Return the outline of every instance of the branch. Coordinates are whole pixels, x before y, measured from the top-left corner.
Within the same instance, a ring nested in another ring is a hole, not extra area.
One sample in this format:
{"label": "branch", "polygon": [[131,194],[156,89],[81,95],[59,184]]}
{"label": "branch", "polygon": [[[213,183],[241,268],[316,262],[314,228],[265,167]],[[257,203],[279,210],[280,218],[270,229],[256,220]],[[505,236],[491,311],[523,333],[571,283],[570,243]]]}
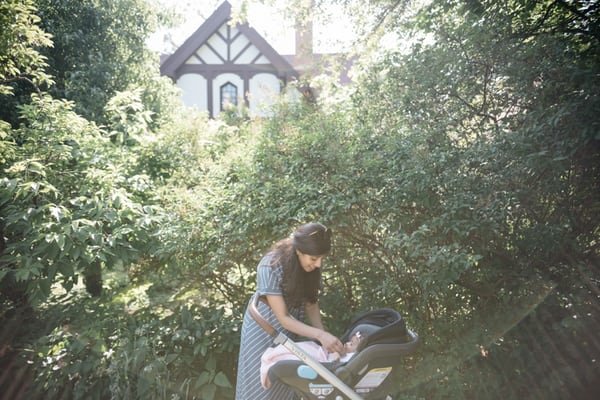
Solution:
{"label": "branch", "polygon": [[558,2],[557,0],[548,6],[548,7],[545,11],[544,15],[537,21],[534,27],[532,27],[531,32],[528,34],[535,34],[544,24],[548,19],[553,8],[557,6]]}
{"label": "branch", "polygon": [[378,31],[388,17],[389,15],[394,14],[395,10],[399,7],[402,2],[402,0],[395,0],[397,1],[388,8],[384,10],[379,19],[376,23],[374,27],[371,32],[371,34],[373,34]]}
{"label": "branch", "polygon": [[7,79],[0,81],[0,85],[2,85],[20,81],[24,81],[29,83],[36,91],[38,95],[41,95],[42,93],[38,86],[30,79],[28,77],[22,76],[15,76],[17,77]]}

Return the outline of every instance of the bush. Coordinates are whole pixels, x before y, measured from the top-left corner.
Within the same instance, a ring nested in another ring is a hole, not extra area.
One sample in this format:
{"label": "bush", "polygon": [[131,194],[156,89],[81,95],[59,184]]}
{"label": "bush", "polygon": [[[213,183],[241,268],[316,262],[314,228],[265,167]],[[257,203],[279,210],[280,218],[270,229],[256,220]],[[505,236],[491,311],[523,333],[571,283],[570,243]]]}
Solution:
{"label": "bush", "polygon": [[[50,333],[41,336],[32,343],[32,353],[25,353],[35,379],[27,398],[57,399],[61,398],[86,399],[145,399],[216,399],[233,398],[232,386],[238,342],[238,320],[222,306],[206,307],[185,304],[173,305],[172,309],[163,307],[154,311],[146,305],[126,312],[128,305],[120,302],[118,292],[109,290],[103,297],[93,299],[74,293],[66,304],[50,302],[45,320],[56,326]],[[129,306],[138,299],[129,297]],[[138,296],[147,296],[143,290],[138,292]]]}

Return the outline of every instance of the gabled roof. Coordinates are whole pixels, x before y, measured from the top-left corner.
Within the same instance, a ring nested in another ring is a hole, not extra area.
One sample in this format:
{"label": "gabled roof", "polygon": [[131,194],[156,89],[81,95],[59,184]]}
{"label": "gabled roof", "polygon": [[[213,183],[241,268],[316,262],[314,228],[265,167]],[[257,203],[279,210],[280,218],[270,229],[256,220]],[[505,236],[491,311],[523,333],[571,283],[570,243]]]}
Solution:
{"label": "gabled roof", "polygon": [[[177,70],[224,24],[228,22],[231,18],[231,6],[228,1],[224,1],[202,25],[171,55],[163,61],[160,68],[161,74],[166,75],[174,79],[178,78]],[[250,42],[266,57],[279,74],[289,76],[298,76],[298,74],[285,58],[278,54],[268,42],[257,32],[246,23],[242,24],[238,24],[236,28],[247,37]]]}

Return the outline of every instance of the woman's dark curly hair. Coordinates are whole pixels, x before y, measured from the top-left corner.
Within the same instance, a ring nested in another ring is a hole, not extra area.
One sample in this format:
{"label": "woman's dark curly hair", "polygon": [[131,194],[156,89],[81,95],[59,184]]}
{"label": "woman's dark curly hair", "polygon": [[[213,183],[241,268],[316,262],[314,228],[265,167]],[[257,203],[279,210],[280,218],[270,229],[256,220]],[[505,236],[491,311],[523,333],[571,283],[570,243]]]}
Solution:
{"label": "woman's dark curly hair", "polygon": [[296,250],[308,255],[321,256],[328,254],[331,247],[331,231],[320,223],[311,223],[300,226],[290,237],[277,242],[270,251],[273,253],[272,266],[281,264],[283,269],[282,286],[283,297],[288,307],[299,307],[306,303],[315,303],[318,299],[319,292],[321,287],[321,272],[319,267],[308,273],[301,267]]}

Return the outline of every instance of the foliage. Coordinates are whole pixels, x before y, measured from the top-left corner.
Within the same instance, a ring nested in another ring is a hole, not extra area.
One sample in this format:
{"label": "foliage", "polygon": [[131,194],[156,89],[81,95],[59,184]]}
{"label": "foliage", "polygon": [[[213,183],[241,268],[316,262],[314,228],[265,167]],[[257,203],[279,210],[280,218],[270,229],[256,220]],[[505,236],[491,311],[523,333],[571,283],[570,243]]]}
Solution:
{"label": "foliage", "polygon": [[[598,40],[591,25],[597,18],[597,8],[588,2],[576,12],[562,2],[515,2],[508,8],[493,2],[435,2],[418,13],[411,28],[425,33],[409,52],[392,52],[364,73],[366,80],[354,97],[360,128],[371,134],[378,149],[368,158],[381,160],[379,184],[372,182],[382,197],[371,199],[370,204],[378,203],[377,216],[384,246],[376,246],[376,234],[364,235],[377,251],[388,254],[403,271],[392,280],[400,284],[390,290],[420,319],[418,331],[424,335],[429,350],[453,346],[454,331],[481,313],[500,313],[501,303],[532,292],[537,274],[558,284],[556,292],[577,306],[579,316],[589,312],[584,297],[572,288],[582,286],[597,295],[593,265],[597,262],[598,138],[593,126],[598,126],[597,113],[599,89],[597,84]],[[390,287],[386,286],[378,294],[386,295]],[[454,373],[451,378],[458,382],[462,377]],[[359,220],[353,227],[367,225]],[[455,398],[456,392],[444,394]]]}
{"label": "foliage", "polygon": [[[427,352],[444,354],[452,347],[460,363],[475,351],[454,343],[457,329],[488,314],[503,322],[518,308],[514,303],[544,292],[545,285],[534,285],[540,279],[557,283],[556,292],[578,306],[580,316],[587,312],[587,304],[569,288],[578,282],[594,294],[597,253],[598,159],[597,116],[597,42],[593,33],[571,32],[572,25],[587,26],[595,17],[593,8],[567,23],[553,5],[516,2],[508,9],[492,3],[435,2],[416,15],[411,27],[427,39],[414,45],[411,52],[391,52],[367,68],[352,100],[354,107],[326,113],[306,107],[285,107],[265,125],[255,145],[224,174],[215,175],[210,192],[192,198],[209,199],[196,212],[199,230],[187,240],[196,251],[190,258],[210,272],[209,282],[241,310],[252,286],[255,263],[274,238],[286,236],[293,225],[314,218],[333,225],[336,243],[325,272],[323,305],[334,329],[339,329],[355,310],[385,305],[411,311],[406,317],[422,335]],[[499,327],[491,337],[471,324],[479,342],[495,341],[504,331]],[[444,357],[433,357],[429,362],[441,370]]]}
{"label": "foliage", "polygon": [[[6,69],[0,76],[4,88],[15,93],[14,97],[0,98],[3,119],[16,126],[18,122],[16,107],[27,102],[34,89],[29,83],[23,84],[24,79],[31,80],[36,86],[40,83],[55,83],[48,89],[53,96],[73,101],[75,111],[86,118],[101,124],[106,123],[104,109],[107,102],[119,92],[141,90],[142,101],[152,114],[150,126],[152,130],[169,121],[169,113],[175,102],[175,92],[169,80],[158,75],[158,55],[152,53],[146,46],[147,36],[161,24],[169,23],[170,16],[155,9],[149,2],[142,0],[98,1],[97,0],[79,1],[64,0],[57,1],[35,0],[13,6],[14,1],[2,6],[9,10],[2,14],[11,30],[3,31],[3,54],[12,54],[6,61]],[[13,15],[18,24],[8,23]]]}
{"label": "foliage", "polygon": [[[37,15],[31,0],[23,1],[13,1],[5,0],[0,3],[0,25],[2,29],[0,33],[0,125],[7,123],[14,126],[18,125],[17,105],[28,101],[30,93],[39,92],[46,87],[53,84],[53,79],[46,71],[47,59],[41,52],[42,48],[52,46],[50,36],[40,28],[40,19]],[[0,145],[0,154],[5,154],[9,151],[5,140],[4,125],[0,129],[1,140]]]}
{"label": "foliage", "polygon": [[231,371],[225,368],[232,364],[232,354],[235,354],[237,338],[237,322],[225,317],[223,308],[212,309],[207,307],[183,306],[176,309],[173,315],[160,320],[150,319],[147,323],[139,325],[135,330],[135,336],[122,338],[119,344],[119,350],[113,357],[108,371],[111,381],[111,396],[118,398],[167,398],[175,394],[178,398],[195,399],[211,399],[228,398],[232,396]]}
{"label": "foliage", "polygon": [[113,142],[122,145],[130,145],[139,144],[148,134],[151,117],[151,112],[145,109],[144,105],[141,98],[141,90],[132,90],[134,91],[117,92],[113,98],[109,100],[105,108],[105,115],[111,130],[109,134]]}
{"label": "foliage", "polygon": [[[222,121],[173,107],[173,90],[151,70],[141,39],[157,17],[136,0],[123,1],[39,2],[43,25],[55,36],[55,47],[46,54],[58,84],[52,94],[73,102],[38,93],[7,112],[16,118],[0,122],[0,281],[7,321],[27,293],[41,321],[30,319],[10,345],[32,365],[34,381],[26,393],[43,398],[232,398],[240,318],[254,285],[256,263],[275,239],[285,237],[299,223],[317,219],[334,229],[334,251],[325,262],[321,303],[330,331],[341,334],[350,316],[369,308],[390,307],[400,310],[422,339],[421,350],[410,359],[396,389],[413,398],[470,398],[527,397],[534,389],[539,398],[568,397],[572,387],[595,383],[588,370],[574,365],[583,357],[590,369],[599,353],[593,333],[597,325],[599,166],[598,6],[595,2],[515,0],[501,5],[491,1],[434,1],[406,14],[407,2],[371,1],[366,8],[377,11],[374,28],[411,40],[406,47],[383,52],[359,66],[350,99],[312,104],[282,104],[272,119],[250,120],[243,115],[227,115]],[[96,297],[90,299],[74,291],[57,298],[59,291],[76,287],[82,274]],[[43,71],[43,57],[21,58],[21,71]],[[538,349],[537,333],[558,361],[536,350],[536,364],[528,358],[530,349]],[[109,280],[115,271],[126,271],[130,278],[116,283]],[[45,37],[30,16],[23,27]],[[550,384],[552,374],[563,375],[564,384]],[[32,8],[13,8],[31,16]],[[25,53],[37,51],[25,43]],[[549,385],[527,385],[528,380]]]}
{"label": "foliage", "polygon": [[127,163],[127,157],[110,143],[96,126],[73,113],[69,103],[36,96],[31,104],[21,108],[23,126],[12,133],[12,139],[20,143],[15,152],[15,158],[2,172],[0,211],[4,241],[1,275],[5,286],[24,286],[30,300],[37,302],[42,301],[49,295],[52,282],[60,279],[67,290],[76,282],[80,273],[103,264],[110,268],[113,264],[128,263],[139,257],[139,251],[149,240],[148,234],[154,220],[152,208],[136,202],[135,183],[138,177],[122,175],[123,167],[119,162]]}
{"label": "foliage", "polygon": [[42,84],[50,84],[52,80],[45,70],[46,65],[46,58],[40,53],[39,48],[51,46],[50,36],[39,27],[40,19],[36,14],[31,0],[21,1],[13,1],[5,0],[0,5],[0,25],[3,29],[0,33],[0,95],[5,95],[13,93],[14,87],[10,84],[23,79],[38,88]]}
{"label": "foliage", "polygon": [[54,45],[46,54],[48,58],[49,72],[55,77],[56,83],[51,93],[57,97],[68,99],[75,102],[77,112],[87,118],[102,123],[104,105],[119,91],[131,89],[130,85],[147,87],[150,94],[153,79],[151,73],[157,74],[157,57],[148,50],[145,44],[145,40],[163,18],[148,2],[139,0],[100,1],[96,0],[77,1],[67,0],[56,1],[36,0],[43,29],[52,34]]}
{"label": "foliage", "polygon": [[[117,398],[122,399],[161,398],[199,399],[231,398],[231,371],[224,370],[222,366],[231,364],[231,354],[235,353],[237,342],[237,322],[227,317],[227,313],[221,306],[214,309],[183,304],[165,312],[164,308],[153,310],[149,308],[133,309],[128,313],[123,313],[123,306],[127,307],[147,294],[143,291],[133,296],[125,295],[126,287],[112,287],[104,297],[94,299],[86,298],[76,291],[69,296],[71,300],[64,306],[52,306],[47,310],[48,320],[54,320],[56,328],[37,339],[34,345],[37,353],[28,355],[28,361],[39,373],[29,393],[30,398],[56,399],[61,398],[86,399]],[[151,292],[153,285],[147,285],[147,292]],[[91,315],[95,318],[82,318],[81,315]]]}

